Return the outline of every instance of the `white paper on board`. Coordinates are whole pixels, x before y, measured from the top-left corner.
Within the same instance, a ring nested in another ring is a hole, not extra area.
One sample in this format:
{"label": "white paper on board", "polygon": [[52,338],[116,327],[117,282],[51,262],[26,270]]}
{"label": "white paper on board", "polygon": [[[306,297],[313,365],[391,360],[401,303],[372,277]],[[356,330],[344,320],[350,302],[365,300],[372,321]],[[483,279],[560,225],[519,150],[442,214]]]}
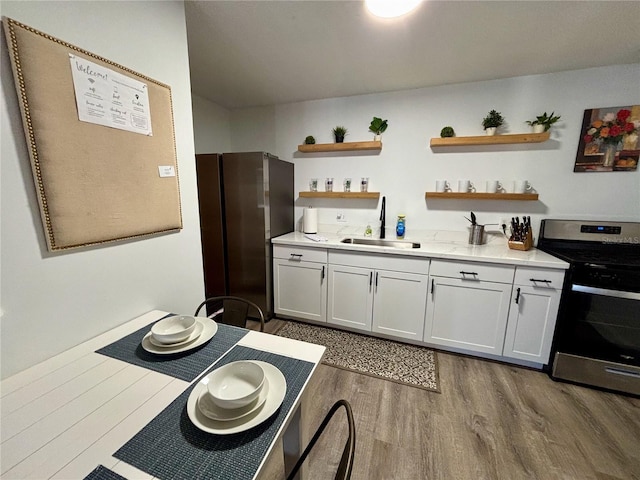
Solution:
{"label": "white paper on board", "polygon": [[124,130],[145,135],[152,135],[148,92],[148,88],[146,84],[117,72],[75,55],[69,54],[79,120],[86,122]]}

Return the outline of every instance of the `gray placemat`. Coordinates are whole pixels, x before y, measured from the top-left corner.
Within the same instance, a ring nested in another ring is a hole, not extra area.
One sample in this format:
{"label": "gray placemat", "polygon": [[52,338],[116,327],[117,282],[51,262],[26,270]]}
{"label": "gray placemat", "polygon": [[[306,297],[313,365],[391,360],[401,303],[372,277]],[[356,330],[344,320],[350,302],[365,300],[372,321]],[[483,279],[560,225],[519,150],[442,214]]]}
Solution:
{"label": "gray placemat", "polygon": [[149,331],[155,321],[135,332],[111,344],[96,351],[98,353],[190,382],[196,378],[208,367],[216,361],[249,332],[245,329],[218,323],[218,330],[210,341],[195,349],[172,355],[156,355],[148,352],[142,348],[141,343],[143,338]]}
{"label": "gray placemat", "polygon": [[88,475],[83,480],[127,480],[126,478],[101,465],[100,465],[95,469]]}
{"label": "gray placemat", "polygon": [[114,454],[115,457],[163,480],[176,479],[194,480],[205,479],[233,480],[250,479],[254,476],[267,451],[313,368],[313,363],[241,346],[236,346],[210,370],[236,360],[259,360],[273,364],[284,374],[287,384],[287,391],[282,405],[272,417],[263,423],[247,431],[231,435],[217,435],[204,432],[194,426],[187,415],[186,404],[189,396],[195,385],[190,387]]}

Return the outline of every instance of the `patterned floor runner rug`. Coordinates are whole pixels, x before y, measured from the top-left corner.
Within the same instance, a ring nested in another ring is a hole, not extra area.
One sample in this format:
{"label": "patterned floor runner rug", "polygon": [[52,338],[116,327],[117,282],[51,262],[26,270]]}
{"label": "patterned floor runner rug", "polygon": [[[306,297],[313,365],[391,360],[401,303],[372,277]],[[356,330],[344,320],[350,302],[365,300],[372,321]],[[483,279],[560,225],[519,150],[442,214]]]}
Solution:
{"label": "patterned floor runner rug", "polygon": [[274,333],[280,336],[322,345],[327,347],[323,360],[325,364],[419,388],[440,393],[437,359],[436,353],[427,348],[333,329],[286,320],[284,325]]}

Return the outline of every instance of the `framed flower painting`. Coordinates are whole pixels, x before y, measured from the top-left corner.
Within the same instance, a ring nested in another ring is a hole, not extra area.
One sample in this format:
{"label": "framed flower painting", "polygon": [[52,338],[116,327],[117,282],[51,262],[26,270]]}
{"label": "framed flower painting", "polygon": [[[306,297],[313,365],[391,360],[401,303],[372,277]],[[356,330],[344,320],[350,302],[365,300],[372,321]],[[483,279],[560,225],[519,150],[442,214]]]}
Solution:
{"label": "framed flower painting", "polygon": [[623,171],[636,171],[640,155],[640,144],[639,140],[640,126],[640,105],[629,106],[609,107],[585,110],[575,164],[573,172],[600,172]]}

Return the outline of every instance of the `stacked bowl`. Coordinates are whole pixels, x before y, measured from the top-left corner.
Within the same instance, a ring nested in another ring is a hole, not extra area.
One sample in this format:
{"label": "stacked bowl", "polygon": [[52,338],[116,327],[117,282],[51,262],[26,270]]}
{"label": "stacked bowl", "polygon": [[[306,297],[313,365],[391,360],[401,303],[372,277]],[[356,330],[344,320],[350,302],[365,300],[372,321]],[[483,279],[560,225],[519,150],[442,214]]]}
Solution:
{"label": "stacked bowl", "polygon": [[265,401],[268,390],[268,383],[263,369],[259,364],[249,361],[236,361],[218,368],[208,375],[205,379],[207,387],[198,400],[198,407],[204,415],[214,420],[223,421],[235,420],[257,411]]}
{"label": "stacked bowl", "polygon": [[151,333],[153,340],[161,345],[168,346],[183,342],[189,338],[196,328],[196,318],[192,316],[172,316],[163,319],[155,323],[151,329]]}

